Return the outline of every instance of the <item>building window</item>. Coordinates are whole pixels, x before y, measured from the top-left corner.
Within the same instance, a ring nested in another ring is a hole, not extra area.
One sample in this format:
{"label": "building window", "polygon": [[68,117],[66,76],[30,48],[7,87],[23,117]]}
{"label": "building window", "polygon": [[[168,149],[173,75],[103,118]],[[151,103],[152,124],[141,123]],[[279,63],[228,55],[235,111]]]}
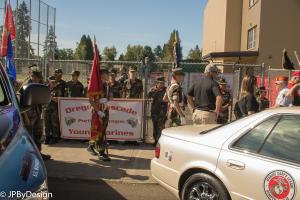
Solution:
{"label": "building window", "polygon": [[257,0],[249,0],[249,8],[253,7],[257,2]]}
{"label": "building window", "polygon": [[256,47],[257,33],[257,26],[256,26],[252,28],[248,31],[248,50],[250,49],[254,49]]}

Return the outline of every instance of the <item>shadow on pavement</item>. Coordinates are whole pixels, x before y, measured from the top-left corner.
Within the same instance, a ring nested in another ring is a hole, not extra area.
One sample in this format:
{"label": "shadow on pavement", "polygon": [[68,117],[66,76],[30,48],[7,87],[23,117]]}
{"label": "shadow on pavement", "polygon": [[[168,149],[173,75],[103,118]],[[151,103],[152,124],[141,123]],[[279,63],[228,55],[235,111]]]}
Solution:
{"label": "shadow on pavement", "polygon": [[93,200],[97,199],[106,200],[125,200],[126,198],[112,187],[103,181],[95,182],[86,181],[72,180],[65,180],[53,178],[48,179],[49,185],[49,191],[53,196],[52,200]]}

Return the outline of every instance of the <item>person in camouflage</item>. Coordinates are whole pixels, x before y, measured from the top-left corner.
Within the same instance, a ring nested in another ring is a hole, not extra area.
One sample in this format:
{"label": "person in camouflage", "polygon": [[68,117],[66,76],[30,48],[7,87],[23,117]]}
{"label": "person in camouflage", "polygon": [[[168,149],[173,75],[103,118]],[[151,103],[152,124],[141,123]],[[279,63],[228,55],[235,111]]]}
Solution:
{"label": "person in camouflage", "polygon": [[167,88],[165,98],[164,96],[164,101],[168,101],[169,103],[168,108],[168,112],[167,116],[169,121],[169,125],[171,128],[175,124],[176,126],[185,125],[186,123],[185,115],[183,109],[182,111],[183,101],[183,91],[182,86],[181,86],[184,80],[185,74],[180,67],[175,69],[174,70],[173,68],[171,85]]}
{"label": "person in camouflage", "polygon": [[122,66],[120,69],[120,76],[118,80],[121,85],[123,86],[125,81],[128,79],[128,75],[127,75],[125,66]]}
{"label": "person in camouflage", "polygon": [[92,109],[93,114],[97,114],[102,120],[102,129],[95,139],[91,139],[89,142],[89,147],[88,145],[87,151],[91,153],[93,155],[98,155],[99,159],[103,161],[110,161],[110,159],[108,155],[105,151],[107,146],[106,135],[106,130],[108,125],[109,119],[109,107],[107,104],[110,98],[111,98],[111,94],[109,90],[109,86],[107,82],[108,80],[108,76],[109,72],[105,69],[101,69],[101,79],[103,83],[103,90],[104,92],[102,96],[98,98],[91,97],[89,98],[91,106],[92,106],[93,110]]}
{"label": "person in camouflage", "polygon": [[[42,105],[36,105],[38,106],[33,106],[28,112],[24,113],[24,120],[25,126],[34,141],[40,152],[41,152],[42,147],[41,143],[41,139],[43,134],[43,130],[42,111]],[[43,78],[41,72],[36,70],[31,72],[31,77],[28,84],[33,83],[43,83]],[[42,159],[47,160],[51,158],[51,156],[47,155],[41,153]]]}
{"label": "person in camouflage", "polygon": [[136,77],[137,73],[136,72],[136,68],[134,67],[130,67],[129,72],[129,77],[124,83],[122,91],[122,98],[133,99],[138,99],[142,98],[143,90],[143,85],[141,80],[137,78]]}
{"label": "person in camouflage", "polygon": [[84,95],[84,87],[82,83],[78,80],[80,75],[80,72],[78,71],[73,71],[72,74],[72,80],[67,82],[67,88],[68,96],[71,97],[76,98],[85,96]]}
{"label": "person in camouflage", "polygon": [[116,80],[116,72],[115,70],[111,70],[109,77],[109,88],[113,98],[121,98],[121,94],[122,86],[119,81]]}
{"label": "person in camouflage", "polygon": [[59,115],[58,108],[58,98],[61,97],[65,97],[67,96],[67,92],[66,90],[67,86],[66,82],[62,79],[62,70],[60,69],[56,69],[55,72],[54,76],[50,77],[49,80],[49,86],[51,93],[51,100],[49,104],[47,106],[45,110],[45,136],[46,134],[45,144],[53,144],[57,143],[60,138],[61,134],[60,129]]}
{"label": "person in camouflage", "polygon": [[264,87],[260,87],[258,92],[257,95],[257,101],[259,104],[259,111],[262,111],[269,108],[270,104],[269,100],[266,97],[266,88]]}
{"label": "person in camouflage", "polygon": [[218,117],[217,122],[219,124],[224,124],[228,123],[229,117],[229,108],[232,104],[232,97],[230,93],[227,88],[227,83],[225,79],[226,78],[221,78],[218,83],[219,83],[220,90],[223,98],[223,102],[220,116]]}
{"label": "person in camouflage", "polygon": [[168,107],[168,103],[163,101],[163,100],[166,90],[164,77],[158,77],[156,82],[156,86],[152,87],[149,92],[147,96],[147,98],[151,98],[152,99],[151,110],[151,115],[153,126],[153,136],[155,141],[154,145],[156,145],[161,135],[162,130],[165,128],[165,124],[167,119],[167,115],[166,115]]}

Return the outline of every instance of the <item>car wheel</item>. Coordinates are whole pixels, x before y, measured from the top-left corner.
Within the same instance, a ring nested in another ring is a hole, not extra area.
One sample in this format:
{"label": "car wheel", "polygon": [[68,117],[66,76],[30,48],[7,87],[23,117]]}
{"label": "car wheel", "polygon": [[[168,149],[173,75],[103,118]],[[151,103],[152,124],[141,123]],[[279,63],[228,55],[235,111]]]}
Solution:
{"label": "car wheel", "polygon": [[207,174],[201,173],[197,173],[188,178],[185,183],[182,189],[181,196],[181,200],[229,200],[229,199],[227,191],[224,187],[220,182],[220,181],[213,177]]}

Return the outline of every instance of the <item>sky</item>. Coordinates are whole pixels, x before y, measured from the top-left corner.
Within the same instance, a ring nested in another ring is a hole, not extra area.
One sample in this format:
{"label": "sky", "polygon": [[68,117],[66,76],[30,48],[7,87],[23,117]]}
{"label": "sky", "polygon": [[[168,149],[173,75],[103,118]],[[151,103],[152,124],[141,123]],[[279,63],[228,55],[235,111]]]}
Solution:
{"label": "sky", "polygon": [[77,43],[83,34],[89,34],[91,37],[96,36],[98,44],[102,50],[106,46],[115,46],[119,54],[125,52],[128,44],[135,45],[135,44],[148,45],[153,48],[158,45],[162,45],[167,42],[173,29],[178,29],[182,44],[184,57],[186,56],[189,50],[197,45],[202,47],[203,11],[207,0],[84,0],[43,0],[47,3],[55,7],[57,15],[56,18],[56,30],[57,40],[59,48],[75,48]]}

